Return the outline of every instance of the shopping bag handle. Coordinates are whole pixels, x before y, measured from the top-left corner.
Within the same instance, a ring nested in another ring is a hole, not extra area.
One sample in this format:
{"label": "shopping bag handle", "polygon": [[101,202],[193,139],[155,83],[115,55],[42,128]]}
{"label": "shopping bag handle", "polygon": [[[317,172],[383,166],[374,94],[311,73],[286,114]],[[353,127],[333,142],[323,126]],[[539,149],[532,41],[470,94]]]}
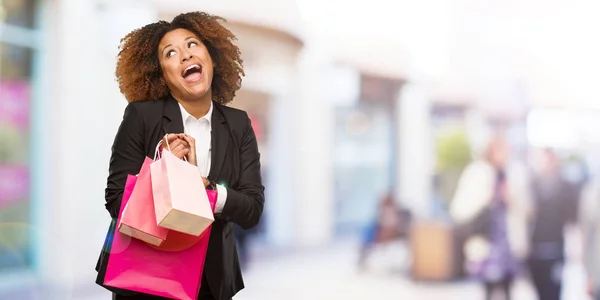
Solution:
{"label": "shopping bag handle", "polygon": [[[159,150],[163,142],[163,140],[166,141],[168,151],[170,152],[171,151],[169,143],[167,137],[169,133],[167,133],[158,143],[155,149],[154,160],[156,160],[158,156],[159,159],[163,156],[158,154],[161,152]],[[184,155],[183,159],[187,162],[187,159]]]}
{"label": "shopping bag handle", "polygon": [[155,149],[155,152],[153,160],[155,160],[156,162],[157,157],[160,158],[159,155],[159,151],[160,147],[162,144],[162,138],[158,143]]}

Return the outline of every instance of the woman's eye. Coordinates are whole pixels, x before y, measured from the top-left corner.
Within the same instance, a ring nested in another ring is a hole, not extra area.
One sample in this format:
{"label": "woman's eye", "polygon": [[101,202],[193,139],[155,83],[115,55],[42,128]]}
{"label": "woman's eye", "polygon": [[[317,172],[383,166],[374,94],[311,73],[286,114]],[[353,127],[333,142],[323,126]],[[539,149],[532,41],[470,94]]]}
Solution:
{"label": "woman's eye", "polygon": [[170,57],[175,54],[175,51],[173,50],[171,50],[167,52],[166,56],[169,57]]}
{"label": "woman's eye", "polygon": [[190,48],[194,46],[198,46],[198,43],[196,42],[192,42],[188,43],[188,45],[189,49]]}

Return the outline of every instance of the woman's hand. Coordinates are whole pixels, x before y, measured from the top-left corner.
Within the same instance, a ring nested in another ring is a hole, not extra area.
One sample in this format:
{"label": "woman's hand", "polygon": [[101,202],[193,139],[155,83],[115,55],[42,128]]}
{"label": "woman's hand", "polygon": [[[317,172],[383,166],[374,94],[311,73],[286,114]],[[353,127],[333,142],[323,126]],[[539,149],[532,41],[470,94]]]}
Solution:
{"label": "woman's hand", "polygon": [[[187,140],[184,139],[184,134],[169,134],[163,138],[162,145],[162,149],[169,151],[173,154],[180,159],[183,159],[183,156],[187,158],[189,153],[193,152],[195,157],[195,144],[194,147],[194,151],[192,151],[192,148]],[[189,157],[188,160],[189,162]],[[195,166],[195,161],[194,164]]]}
{"label": "woman's hand", "polygon": [[193,165],[197,166],[196,148],[195,143],[195,139],[189,135],[183,134],[182,133],[181,138],[181,139],[186,142],[187,145],[189,145],[189,151],[186,155],[186,157],[189,163]]}

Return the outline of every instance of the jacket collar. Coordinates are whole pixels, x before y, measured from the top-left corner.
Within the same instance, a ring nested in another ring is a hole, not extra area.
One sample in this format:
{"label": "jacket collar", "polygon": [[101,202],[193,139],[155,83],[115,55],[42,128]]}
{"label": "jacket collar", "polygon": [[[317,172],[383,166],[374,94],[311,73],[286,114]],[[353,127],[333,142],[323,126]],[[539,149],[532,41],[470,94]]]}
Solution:
{"label": "jacket collar", "polygon": [[163,126],[164,134],[173,133],[183,133],[184,129],[182,115],[179,106],[178,102],[170,95],[164,100],[163,117]]}
{"label": "jacket collar", "polygon": [[[209,173],[209,179],[214,180],[218,180],[222,166],[225,160],[230,137],[230,131],[222,111],[222,105],[213,101],[213,106],[211,120],[211,167]],[[163,119],[163,126],[164,134],[171,133],[184,133],[184,128],[182,114],[178,102],[170,95],[164,100]]]}
{"label": "jacket collar", "polygon": [[225,161],[230,138],[230,130],[222,110],[222,105],[213,101],[213,107],[211,127],[212,128],[211,135],[211,168],[209,174],[209,179],[214,180],[219,180],[220,172]]}

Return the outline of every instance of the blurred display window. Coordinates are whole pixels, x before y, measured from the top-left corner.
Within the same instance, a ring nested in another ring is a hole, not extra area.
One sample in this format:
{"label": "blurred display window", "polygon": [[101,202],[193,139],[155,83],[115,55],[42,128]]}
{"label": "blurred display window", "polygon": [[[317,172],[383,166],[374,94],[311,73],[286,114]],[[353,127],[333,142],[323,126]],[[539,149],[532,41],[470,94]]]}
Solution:
{"label": "blurred display window", "polygon": [[[29,143],[30,139],[30,127],[33,59],[37,49],[28,48],[7,42],[19,37],[9,37],[3,36],[0,40],[0,272],[18,268],[28,268],[31,264],[32,258],[31,254],[32,244],[30,232],[30,189],[30,167],[29,163],[30,151]],[[33,32],[36,0],[0,0],[0,23],[11,25]]]}
{"label": "blurred display window", "polygon": [[0,0],[0,22],[16,26],[28,28],[33,28],[34,24],[35,10],[36,0]]}

